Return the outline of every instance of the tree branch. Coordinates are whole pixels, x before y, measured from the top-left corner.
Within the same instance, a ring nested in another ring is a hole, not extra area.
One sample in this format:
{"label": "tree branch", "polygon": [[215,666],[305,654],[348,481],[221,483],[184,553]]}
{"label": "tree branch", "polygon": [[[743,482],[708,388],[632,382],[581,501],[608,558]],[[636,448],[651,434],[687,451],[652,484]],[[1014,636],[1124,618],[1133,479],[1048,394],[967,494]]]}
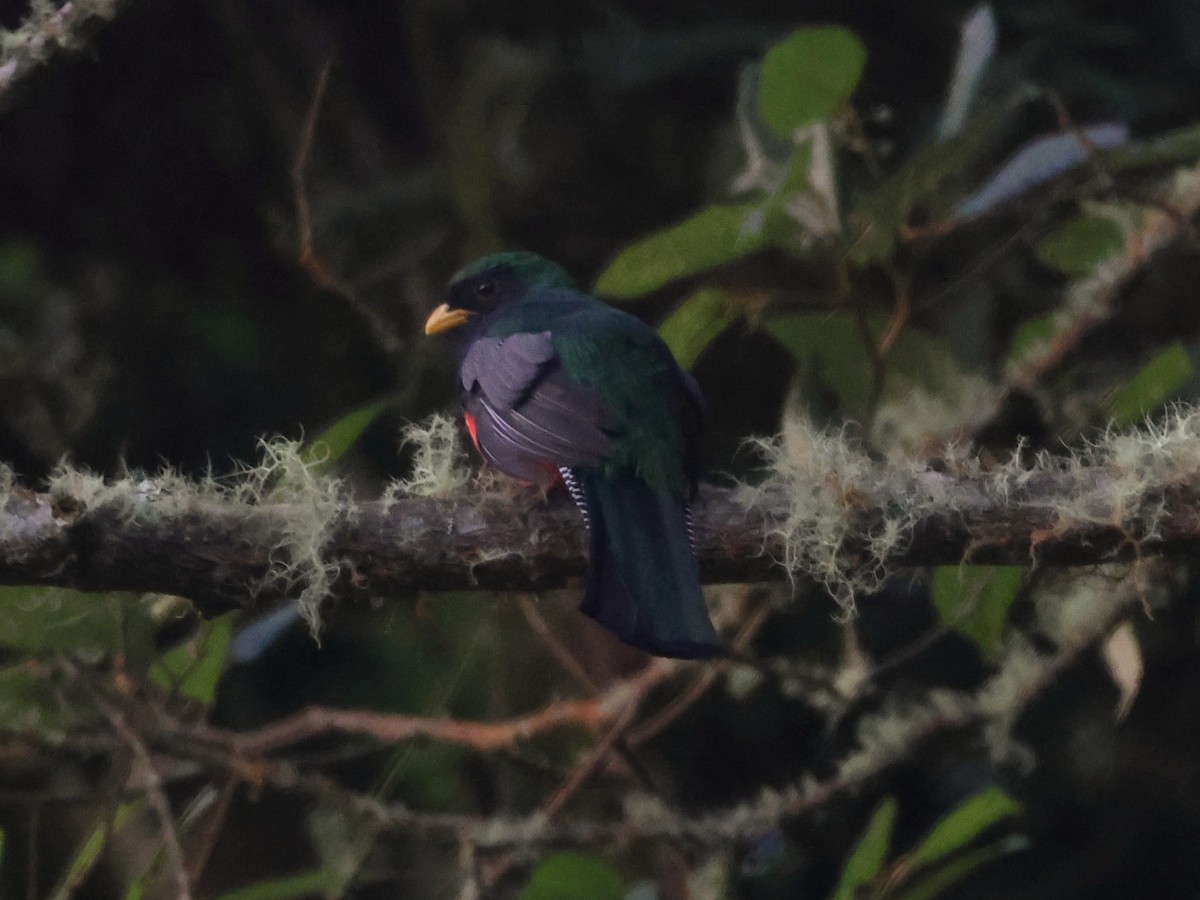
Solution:
{"label": "tree branch", "polygon": [[[56,480],[47,494],[9,486],[0,504],[0,583],[173,593],[187,597],[206,615],[298,594],[320,576],[323,594],[350,599],[468,588],[533,591],[567,587],[586,570],[585,531],[577,513],[565,498],[518,490],[506,493],[469,487],[450,499],[404,495],[394,500],[359,503],[330,494],[321,505],[290,494],[288,503],[257,502],[184,482],[125,479],[106,483],[76,475]],[[1014,466],[949,475],[914,465],[907,468],[816,457],[807,472],[776,470],[757,490],[703,487],[696,506],[697,549],[705,581],[719,583],[777,580],[787,574],[817,577],[838,593],[844,573],[941,564],[1094,564],[1158,554],[1192,554],[1200,547],[1200,473],[1190,461],[1197,448],[1158,432],[1126,437],[1090,462],[1042,459],[1033,471]],[[1175,422],[1175,431],[1200,428],[1200,416],[1192,414]]]}
{"label": "tree branch", "polygon": [[15,89],[38,67],[60,51],[77,51],[83,47],[105,22],[113,20],[127,0],[67,0],[47,13],[39,13],[37,3],[28,18],[13,32],[0,32],[0,112],[8,107]]}

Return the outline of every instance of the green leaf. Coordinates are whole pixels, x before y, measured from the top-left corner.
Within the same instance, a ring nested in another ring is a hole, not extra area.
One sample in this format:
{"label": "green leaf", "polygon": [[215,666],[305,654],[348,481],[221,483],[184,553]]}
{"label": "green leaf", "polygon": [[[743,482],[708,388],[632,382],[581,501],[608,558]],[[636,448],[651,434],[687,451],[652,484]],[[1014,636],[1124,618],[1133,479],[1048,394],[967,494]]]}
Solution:
{"label": "green leaf", "polygon": [[78,847],[62,879],[54,892],[50,896],[55,900],[67,900],[86,879],[98,861],[112,834],[120,830],[134,813],[143,807],[144,802],[141,798],[119,805],[112,814],[96,824],[88,833]]}
{"label": "green leaf", "polygon": [[147,605],[126,595],[101,593],[86,593],[66,589],[22,586],[18,587],[0,587],[0,645],[31,651],[55,651],[92,652],[106,654],[129,653],[147,643],[154,630],[154,623]]}
{"label": "green leaf", "polygon": [[829,195],[828,186],[814,185],[813,176],[815,146],[807,141],[796,145],[788,161],[785,176],[779,187],[766,196],[759,206],[763,233],[769,246],[780,247],[798,256],[815,245],[815,238],[830,238],[839,233],[837,198]]}
{"label": "green leaf", "polygon": [[[869,346],[859,323],[849,315],[817,313],[780,316],[769,321],[765,328],[796,358],[801,377],[834,394],[848,415],[861,419],[869,417],[874,375],[874,366]],[[902,333],[888,358],[881,397],[885,400],[901,399],[920,387],[931,396],[954,400],[961,386],[963,376],[949,346],[941,339],[910,327]],[[873,317],[866,323],[873,342],[887,325],[882,318]]]}
{"label": "green leaf", "polygon": [[887,260],[893,255],[900,231],[915,207],[942,186],[955,172],[964,168],[971,157],[971,141],[972,133],[968,131],[948,140],[937,143],[918,151],[893,175],[860,201],[851,211],[847,221],[857,234],[848,250],[849,259],[860,266]]}
{"label": "green leaf", "polygon": [[189,325],[203,346],[227,367],[250,367],[257,362],[261,354],[260,330],[257,324],[242,312],[234,309],[196,309],[189,314]]}
{"label": "green leaf", "polygon": [[1001,789],[996,787],[989,787],[965,800],[939,820],[929,833],[906,859],[907,864],[914,868],[932,863],[968,845],[987,829],[999,822],[1020,813],[1021,806]]}
{"label": "green leaf", "polygon": [[1144,416],[1158,408],[1174,394],[1179,391],[1192,376],[1192,367],[1189,355],[1181,343],[1175,342],[1155,356],[1127,383],[1116,392],[1110,403],[1110,413],[1114,424],[1132,424],[1141,420]]}
{"label": "green leaf", "polygon": [[946,186],[965,182],[978,162],[986,156],[1008,131],[1008,124],[1015,110],[1020,108],[1024,97],[1018,97],[1008,103],[991,107],[971,119],[960,133],[952,138],[928,145],[912,154],[898,170],[855,204],[847,220],[854,237],[847,251],[849,260],[858,265],[868,265],[889,260],[895,252],[900,231],[919,203],[948,212],[957,198]]}
{"label": "green leaf", "polygon": [[1034,253],[1042,263],[1072,277],[1082,277],[1091,273],[1095,265],[1121,249],[1124,243],[1124,237],[1120,224],[1107,217],[1089,214],[1084,214],[1066,222],[1037,243]]}
{"label": "green leaf", "polygon": [[191,639],[167,652],[154,663],[150,671],[152,678],[167,689],[209,705],[213,703],[218,680],[223,671],[230,644],[234,613],[230,613],[203,623]]}
{"label": "green leaf", "polygon": [[21,240],[13,240],[0,243],[0,292],[14,292],[28,290],[34,287],[35,283],[41,276],[44,268],[40,251],[34,243]]}
{"label": "green leaf", "polygon": [[396,752],[389,764],[383,788],[378,793],[400,797],[413,806],[420,804],[422,809],[445,810],[460,808],[466,802],[462,774],[468,755],[462,748],[432,743],[428,745],[410,744]]}
{"label": "green leaf", "polygon": [[596,293],[619,298],[631,298],[643,295],[681,278],[699,273],[762,249],[768,243],[757,203],[744,204],[711,206],[672,227],[658,232],[627,248],[601,273],[595,285]]}
{"label": "green leaf", "polygon": [[336,874],[329,867],[285,876],[249,885],[220,895],[214,900],[290,900],[297,898],[325,897],[339,882]]}
{"label": "green leaf", "polygon": [[865,415],[871,391],[872,363],[859,325],[847,315],[814,313],[781,316],[771,319],[765,327],[794,357],[804,378],[810,378],[822,387],[831,390],[852,415]]}
{"label": "green leaf", "polygon": [[358,440],[370,425],[388,405],[388,401],[380,400],[365,404],[344,415],[307,442],[301,453],[305,463],[330,466],[343,456]]}
{"label": "green leaf", "polygon": [[1008,611],[1023,582],[1026,568],[1018,566],[956,566],[941,566],[934,570],[931,580],[932,601],[943,623],[969,638],[987,659],[994,660],[998,657],[1007,627]]}
{"label": "green leaf", "polygon": [[1008,837],[994,843],[965,854],[938,867],[914,887],[897,894],[891,895],[892,900],[935,900],[940,897],[946,896],[948,891],[973,872],[993,862],[1027,846],[1027,841]]}
{"label": "green leaf", "polygon": [[37,671],[32,664],[21,664],[0,670],[0,721],[4,722],[6,727],[15,731],[28,731],[52,738],[61,736],[74,721],[74,716],[60,701],[47,675]]}
{"label": "green leaf", "polygon": [[624,890],[623,882],[618,873],[603,861],[594,857],[564,851],[545,858],[534,871],[529,882],[519,895],[520,900],[621,900]]}
{"label": "green leaf", "polygon": [[1018,328],[1013,337],[1007,356],[1007,362],[1018,362],[1037,344],[1048,341],[1054,336],[1058,319],[1056,315],[1052,313],[1025,321]]}
{"label": "green leaf", "polygon": [[798,129],[813,122],[830,119],[849,98],[859,82],[866,60],[866,48],[850,30],[838,27],[800,29],[769,49],[762,63],[758,93],[758,108],[764,122],[782,136],[789,137]]}
{"label": "green leaf", "polygon": [[868,824],[845,865],[836,890],[833,895],[833,900],[852,900],[859,889],[869,884],[879,875],[888,852],[898,808],[898,804],[894,797],[889,796],[883,800],[873,813]]}
{"label": "green leaf", "polygon": [[1105,171],[1116,172],[1143,167],[1190,163],[1200,158],[1200,125],[1191,125],[1103,152],[1099,156],[1100,164]]}
{"label": "green leaf", "polygon": [[659,327],[659,334],[667,344],[681,366],[686,369],[691,367],[711,342],[740,317],[740,312],[724,291],[716,288],[703,288],[694,293],[675,309]]}

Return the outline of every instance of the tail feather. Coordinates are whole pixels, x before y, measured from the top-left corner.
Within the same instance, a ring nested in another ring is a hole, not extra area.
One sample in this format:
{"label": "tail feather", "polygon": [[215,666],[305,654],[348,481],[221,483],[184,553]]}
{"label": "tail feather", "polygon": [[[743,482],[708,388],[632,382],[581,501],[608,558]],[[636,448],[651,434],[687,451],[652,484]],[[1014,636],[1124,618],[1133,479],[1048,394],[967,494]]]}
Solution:
{"label": "tail feather", "polygon": [[658,655],[685,658],[708,658],[725,652],[709,618],[700,585],[698,567],[692,547],[687,506],[682,499],[654,489],[631,475],[610,476],[588,473],[581,477],[590,524],[590,568],[582,610],[627,643]]}

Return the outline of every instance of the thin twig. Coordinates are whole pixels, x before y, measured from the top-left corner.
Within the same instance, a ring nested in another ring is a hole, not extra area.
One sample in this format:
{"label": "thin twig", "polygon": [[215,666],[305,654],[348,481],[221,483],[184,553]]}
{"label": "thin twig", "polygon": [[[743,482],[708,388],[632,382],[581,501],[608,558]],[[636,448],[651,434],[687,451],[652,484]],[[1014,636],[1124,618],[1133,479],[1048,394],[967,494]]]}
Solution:
{"label": "thin twig", "polygon": [[[703,669],[692,683],[652,718],[630,731],[627,738],[629,743],[635,747],[658,735],[696,703],[735,662],[730,660],[722,660]],[[740,653],[744,650],[770,615],[771,609],[768,604],[761,604],[747,619],[732,643],[733,650]]]}
{"label": "thin twig", "polygon": [[200,835],[195,844],[188,868],[189,877],[193,883],[199,883],[210,858],[222,834],[240,782],[238,778],[227,774],[222,780],[216,803],[208,813],[207,820]]}
{"label": "thin twig", "polygon": [[28,826],[29,834],[26,846],[25,862],[26,872],[26,900],[37,900],[38,894],[38,847],[40,836],[41,815],[44,803],[39,801],[33,804],[30,810]]}
{"label": "thin twig", "polygon": [[[637,678],[638,690],[628,698],[615,717],[607,732],[588,752],[576,766],[566,780],[541,807],[541,816],[547,821],[552,821],[566,804],[605,763],[623,738],[629,726],[636,716],[647,692],[676,667],[670,661],[659,659],[644,668]],[[483,880],[483,889],[491,891],[510,869],[515,861],[511,855],[506,855],[496,862],[489,870]]]}
{"label": "thin twig", "polygon": [[170,804],[163,789],[162,780],[147,748],[141,737],[129,724],[123,713],[112,705],[99,690],[90,686],[93,702],[131,751],[138,765],[144,772],[144,792],[151,807],[159,819],[161,834],[174,880],[177,900],[190,900],[192,893],[186,858]]}
{"label": "thin twig", "polygon": [[[553,632],[529,596],[521,595],[518,599],[519,608],[530,627],[559,664],[584,690],[594,695],[600,693],[600,687],[574,655]],[[659,794],[659,788],[648,770],[635,753],[628,741],[623,736],[617,741],[616,749],[621,759],[646,790],[654,794]]]}
{"label": "thin twig", "polygon": [[395,356],[403,345],[391,324],[360,298],[352,286],[337,274],[318,252],[315,246],[312,210],[306,187],[305,178],[315,142],[319,117],[333,64],[331,57],[322,67],[317,79],[305,118],[298,148],[291,172],[291,176],[297,220],[298,242],[297,264],[310,276],[318,287],[341,298],[367,326],[374,340],[390,356]]}
{"label": "thin twig", "polygon": [[521,594],[517,599],[518,606],[528,625],[564,671],[568,673],[580,687],[592,694],[599,693],[600,687],[579,661],[576,655],[567,648],[550,629],[545,619],[527,594]]}
{"label": "thin twig", "polygon": [[612,714],[599,699],[555,701],[534,713],[500,722],[481,722],[384,713],[367,710],[311,706],[286,718],[236,738],[234,744],[241,753],[249,757],[258,756],[321,736],[334,733],[366,735],[387,745],[420,737],[470,746],[483,752],[510,746],[561,726],[573,724],[593,728]]}
{"label": "thin twig", "polygon": [[880,359],[886,361],[900,338],[910,319],[912,306],[908,279],[897,272],[893,271],[892,278],[895,300],[895,304],[892,314],[886,327],[878,342],[877,352]]}
{"label": "thin twig", "polygon": [[[656,660],[636,675],[620,682],[591,699],[554,701],[532,713],[499,722],[444,719],[352,709],[341,709],[313,706],[255,731],[234,736],[228,743],[245,758],[253,758],[330,733],[362,734],[389,744],[420,737],[467,745],[481,751],[490,751],[511,746],[561,726],[578,725],[593,730],[620,714],[630,697],[640,697],[675,667],[671,660]],[[219,733],[206,731],[210,737]]]}

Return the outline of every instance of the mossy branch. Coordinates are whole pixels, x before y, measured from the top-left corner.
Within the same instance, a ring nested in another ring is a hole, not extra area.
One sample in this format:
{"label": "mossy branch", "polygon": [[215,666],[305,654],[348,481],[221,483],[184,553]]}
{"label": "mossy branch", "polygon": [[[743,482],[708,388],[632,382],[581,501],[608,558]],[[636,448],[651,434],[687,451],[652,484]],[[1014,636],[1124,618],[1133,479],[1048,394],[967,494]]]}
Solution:
{"label": "mossy branch", "polygon": [[[416,592],[472,588],[533,591],[568,586],[586,570],[586,539],[582,521],[565,497],[501,488],[476,477],[443,498],[396,493],[376,502],[353,502],[336,482],[317,478],[289,445],[268,445],[266,463],[232,486],[190,482],[175,475],[106,481],[69,470],[54,478],[45,494],[7,485],[0,515],[0,583],[55,585],[90,590],[154,591],[188,596],[205,615],[286,596],[302,598],[312,619],[322,598],[404,597]],[[819,580],[848,605],[899,567],[961,563],[1095,564],[1159,554],[1193,554],[1200,546],[1200,413],[1178,412],[1161,426],[1106,439],[1070,459],[1041,457],[1028,467],[1015,463],[988,470],[972,459],[948,462],[940,472],[918,463],[884,464],[871,461],[838,438],[793,427],[767,446],[768,474],[758,488],[703,488],[696,508],[697,542],[703,577],[707,582],[750,582],[791,576]]]}
{"label": "mossy branch", "polygon": [[78,51],[86,46],[94,34],[107,22],[113,19],[129,0],[68,0],[55,5],[48,0],[32,3],[31,13],[14,32],[0,30],[0,112],[6,108],[15,89],[37,68],[61,51]]}

